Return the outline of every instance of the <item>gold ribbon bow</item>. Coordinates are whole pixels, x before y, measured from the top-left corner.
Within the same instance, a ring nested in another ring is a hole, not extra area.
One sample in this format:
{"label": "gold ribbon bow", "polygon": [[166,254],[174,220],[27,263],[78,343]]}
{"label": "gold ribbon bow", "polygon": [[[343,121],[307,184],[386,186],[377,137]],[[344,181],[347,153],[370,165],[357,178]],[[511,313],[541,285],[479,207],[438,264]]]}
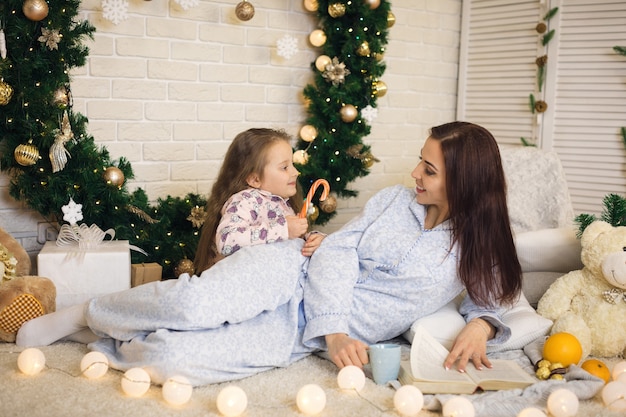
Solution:
{"label": "gold ribbon bow", "polygon": [[612,288],[612,289],[604,291],[603,292],[603,297],[605,301],[611,304],[616,304],[617,301],[621,298],[625,303],[626,301],[626,291],[616,288]]}

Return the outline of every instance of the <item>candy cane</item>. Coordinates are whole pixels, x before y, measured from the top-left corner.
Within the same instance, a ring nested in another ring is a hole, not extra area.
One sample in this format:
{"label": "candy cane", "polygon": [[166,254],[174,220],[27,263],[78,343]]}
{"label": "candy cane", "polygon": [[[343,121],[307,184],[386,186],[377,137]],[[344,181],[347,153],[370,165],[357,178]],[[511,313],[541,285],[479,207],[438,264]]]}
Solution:
{"label": "candy cane", "polygon": [[316,191],[321,184],[323,188],[322,194],[319,201],[324,201],[328,196],[330,189],[329,183],[324,179],[319,179],[314,182],[309,190],[305,203],[299,215],[300,218],[306,218],[308,207],[311,202]]}

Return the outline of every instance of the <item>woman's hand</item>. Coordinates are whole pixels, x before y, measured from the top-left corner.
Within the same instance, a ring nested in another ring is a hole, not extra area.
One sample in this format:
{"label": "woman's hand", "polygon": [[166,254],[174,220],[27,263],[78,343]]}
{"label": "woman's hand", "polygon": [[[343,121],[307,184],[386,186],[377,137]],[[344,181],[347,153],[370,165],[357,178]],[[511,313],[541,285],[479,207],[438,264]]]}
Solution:
{"label": "woman's hand", "polygon": [[307,218],[300,218],[296,216],[286,216],[288,231],[288,235],[289,239],[300,238],[306,233],[309,226]]}
{"label": "woman's hand", "polygon": [[449,370],[458,359],[457,368],[459,372],[465,372],[467,363],[471,360],[475,367],[480,370],[484,365],[491,369],[492,365],[486,355],[486,344],[487,340],[493,337],[494,329],[487,321],[479,318],[475,318],[468,322],[456,339],[452,349],[444,362],[444,367]]}
{"label": "woman's hand", "polygon": [[320,245],[322,241],[325,237],[325,235],[321,233],[310,233],[306,239],[302,249],[302,256],[311,256]]}
{"label": "woman's hand", "polygon": [[366,365],[369,361],[367,350],[368,346],[364,343],[358,340],[354,339],[343,333],[337,333],[324,336],[326,341],[330,358],[336,365],[340,369],[349,365],[353,365],[362,368],[365,363]]}

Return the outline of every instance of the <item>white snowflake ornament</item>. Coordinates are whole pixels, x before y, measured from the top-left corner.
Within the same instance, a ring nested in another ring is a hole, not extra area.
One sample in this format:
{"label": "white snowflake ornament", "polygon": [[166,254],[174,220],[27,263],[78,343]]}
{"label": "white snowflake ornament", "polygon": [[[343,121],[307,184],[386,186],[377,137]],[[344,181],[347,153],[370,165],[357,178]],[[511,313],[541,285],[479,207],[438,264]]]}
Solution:
{"label": "white snowflake ornament", "polygon": [[361,110],[361,117],[369,123],[371,124],[377,117],[378,115],[378,110],[370,105],[368,105]]}
{"label": "white snowflake ornament", "polygon": [[184,10],[188,10],[189,8],[197,6],[199,4],[199,0],[175,0],[175,2],[181,6]]}
{"label": "white snowflake ornament", "polygon": [[289,35],[285,35],[277,41],[277,54],[285,59],[289,59],[293,57],[298,51],[298,44],[297,39]]}
{"label": "white snowflake ornament", "polygon": [[64,214],[63,220],[67,222],[73,226],[79,221],[83,220],[82,209],[82,204],[76,204],[71,197],[69,203],[66,205],[62,206],[62,210]]}
{"label": "white snowflake ornament", "polygon": [[129,5],[127,0],[102,0],[101,4],[103,12],[103,17],[116,25],[122,21],[128,19],[128,7]]}

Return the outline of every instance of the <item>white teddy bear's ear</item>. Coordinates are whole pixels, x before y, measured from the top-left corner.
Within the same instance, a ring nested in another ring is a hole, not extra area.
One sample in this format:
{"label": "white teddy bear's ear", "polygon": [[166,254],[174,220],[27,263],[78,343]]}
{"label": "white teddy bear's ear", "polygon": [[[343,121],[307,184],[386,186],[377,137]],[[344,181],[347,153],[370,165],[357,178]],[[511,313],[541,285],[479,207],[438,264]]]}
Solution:
{"label": "white teddy bear's ear", "polygon": [[595,221],[585,228],[585,229],[581,238],[581,245],[584,247],[588,245],[596,239],[600,234],[604,233],[613,229],[613,226],[606,222],[602,221]]}

